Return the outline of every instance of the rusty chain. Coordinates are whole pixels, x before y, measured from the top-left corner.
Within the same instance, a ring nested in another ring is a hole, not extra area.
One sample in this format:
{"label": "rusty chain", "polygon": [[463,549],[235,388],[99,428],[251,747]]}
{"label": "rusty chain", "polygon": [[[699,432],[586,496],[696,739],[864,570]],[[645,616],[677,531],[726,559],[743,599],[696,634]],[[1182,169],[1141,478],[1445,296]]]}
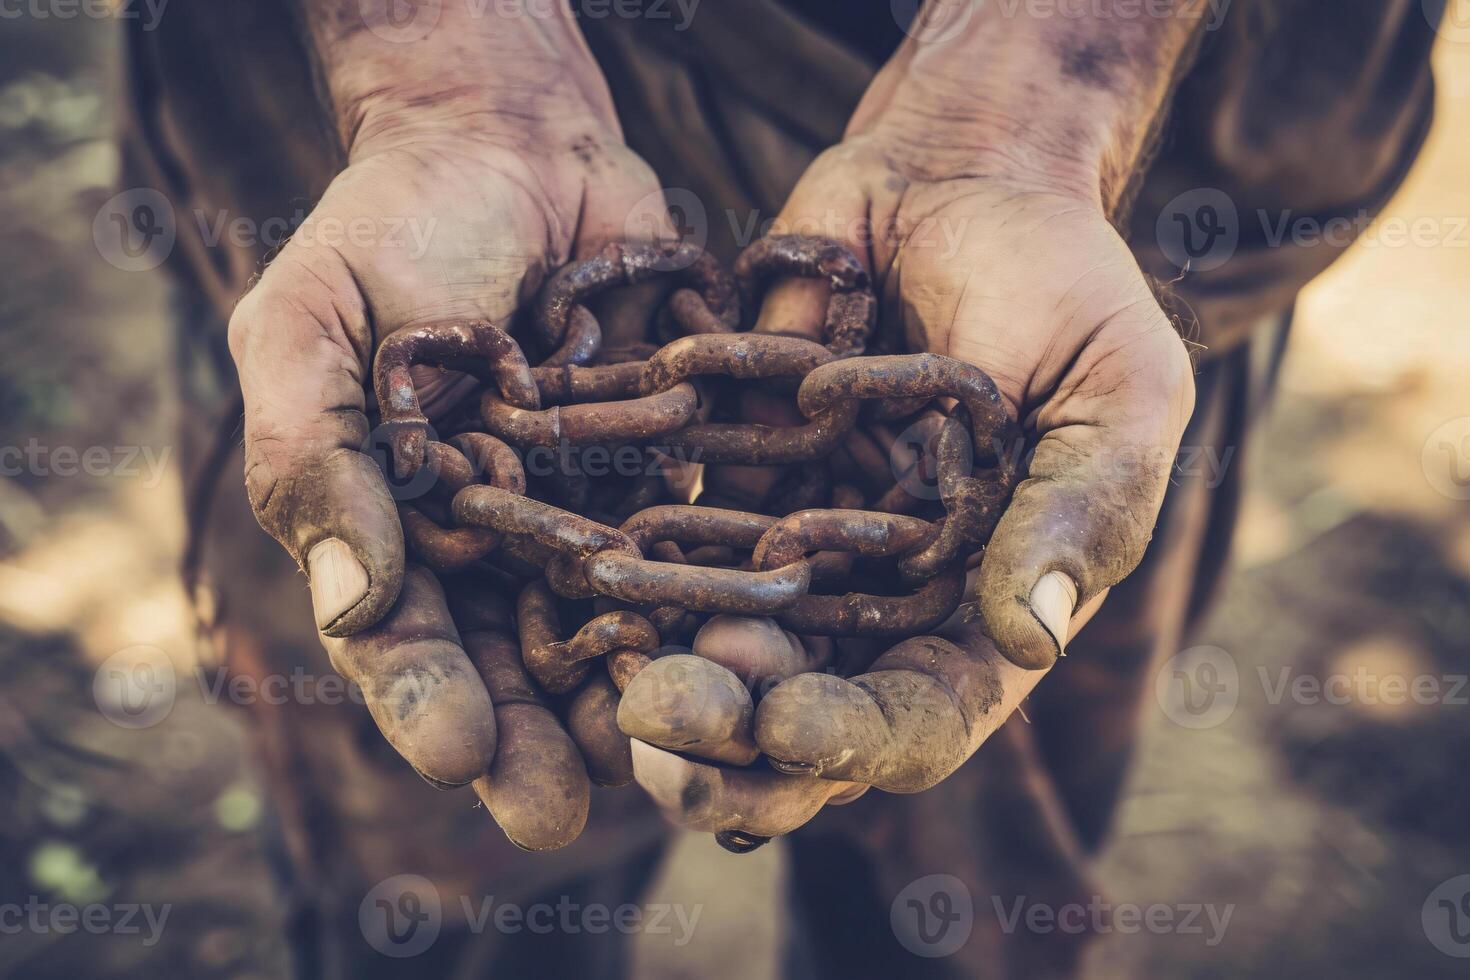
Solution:
{"label": "rusty chain", "polygon": [[[524,325],[457,322],[411,327],[388,336],[375,358],[373,380],[394,476],[403,481],[430,470],[429,490],[399,507],[409,552],[442,576],[462,576],[512,599],[525,670],[545,694],[569,698],[601,663],[618,692],[664,648],[683,642],[712,614],[767,616],[802,637],[908,637],[938,628],[961,604],[967,570],[989,539],[1019,477],[1016,428],[991,378],[975,366],[937,354],[874,351],[877,304],[863,263],[836,241],[777,235],[746,248],[730,274],[698,247],[613,245],[555,272],[544,285]],[[792,275],[826,281],[830,294],[820,341],[739,329],[769,283]],[[671,287],[650,330],[664,342],[609,349],[590,304],[607,291],[658,280]],[[414,373],[436,369],[467,373],[483,383],[476,411],[454,423],[452,437],[438,442],[415,394]],[[570,451],[619,453],[638,473],[595,479],[568,466],[533,468],[532,457]],[[755,389],[792,401],[801,423],[777,426],[743,417],[740,395]],[[714,464],[699,499],[689,502],[690,476],[704,464]],[[764,490],[750,491],[738,477],[765,471]],[[726,833],[723,845],[744,851],[759,843]],[[901,445],[898,426],[926,445],[920,453]]]}

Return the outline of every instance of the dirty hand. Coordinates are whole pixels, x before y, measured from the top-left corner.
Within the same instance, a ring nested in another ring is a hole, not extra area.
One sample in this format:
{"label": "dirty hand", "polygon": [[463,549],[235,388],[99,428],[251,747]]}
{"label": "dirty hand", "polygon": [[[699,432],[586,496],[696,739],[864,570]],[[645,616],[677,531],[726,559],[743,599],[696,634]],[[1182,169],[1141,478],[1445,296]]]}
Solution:
{"label": "dirty hand", "polygon": [[[873,82],[841,143],[815,160],[790,197],[773,231],[836,237],[863,259],[882,301],[880,322],[913,349],[940,352],[987,370],[1036,449],[973,580],[982,619],[899,644],[851,681],[820,673],[800,673],[769,689],[753,713],[752,742],[781,772],[721,770],[653,747],[634,748],[637,777],[675,817],[695,827],[769,836],[798,826],[853,785],[910,793],[934,784],[958,767],[1025,697],[1112,587],[1137,565],[1150,538],[1193,399],[1191,359],[1113,223],[1200,24],[1183,19],[1007,18],[994,8],[969,6],[971,19],[952,30],[916,30]],[[794,279],[769,291],[756,329],[817,335],[827,299],[825,283]],[[663,715],[640,720],[651,742],[674,749],[687,712],[660,705]]]}
{"label": "dirty hand", "polygon": [[[244,397],[247,491],[259,523],[298,561],[309,583],[316,621],[337,668],[362,686],[374,717],[390,742],[427,779],[441,785],[467,784],[489,769],[497,741],[491,698],[469,659],[434,575],[420,568],[405,574],[404,536],[389,487],[371,455],[367,386],[374,352],[385,336],[407,326],[456,319],[504,324],[551,268],[593,252],[610,240],[663,235],[666,213],[653,173],[625,147],[605,84],[570,17],[475,17],[446,6],[429,37],[397,44],[369,22],[374,4],[355,0],[308,0],[306,14],[347,155],[347,166],[237,308],[228,329]],[[429,370],[418,396],[431,419],[468,389],[462,378]],[[643,322],[653,299],[634,290],[600,315],[611,333],[622,322]]]}
{"label": "dirty hand", "polygon": [[[851,802],[871,787],[894,793],[919,792],[949,776],[1006,720],[1046,673],[1024,669],[1002,657],[979,624],[952,619],[935,633],[895,643],[850,681],[830,671],[832,640],[796,637],[762,617],[716,616],[695,637],[692,656],[662,656],[643,669],[626,688],[617,712],[620,729],[632,738],[633,775],[672,821],[691,829],[716,833],[725,846],[738,849],[799,828],[825,806]],[[1071,618],[1071,629],[1081,629],[1100,604],[1094,601]]]}

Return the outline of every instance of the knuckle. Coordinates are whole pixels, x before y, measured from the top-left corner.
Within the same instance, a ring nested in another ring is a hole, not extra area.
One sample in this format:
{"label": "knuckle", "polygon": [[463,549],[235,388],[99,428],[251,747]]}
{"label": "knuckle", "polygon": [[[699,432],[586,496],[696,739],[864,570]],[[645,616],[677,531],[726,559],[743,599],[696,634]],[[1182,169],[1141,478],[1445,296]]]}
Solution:
{"label": "knuckle", "polygon": [[282,503],[288,495],[285,491],[285,481],[266,454],[248,449],[245,473],[245,488],[253,515],[261,528],[282,543],[289,546],[288,536],[283,533]]}
{"label": "knuckle", "polygon": [[1192,393],[1194,385],[1194,364],[1186,344],[1167,319],[1162,319],[1153,335],[1157,346],[1161,379],[1170,394],[1179,395]]}
{"label": "knuckle", "polygon": [[243,368],[247,356],[247,352],[259,334],[259,329],[262,319],[260,315],[261,293],[258,288],[247,293],[240,299],[232,313],[227,328],[227,343],[232,356],[238,368]]}

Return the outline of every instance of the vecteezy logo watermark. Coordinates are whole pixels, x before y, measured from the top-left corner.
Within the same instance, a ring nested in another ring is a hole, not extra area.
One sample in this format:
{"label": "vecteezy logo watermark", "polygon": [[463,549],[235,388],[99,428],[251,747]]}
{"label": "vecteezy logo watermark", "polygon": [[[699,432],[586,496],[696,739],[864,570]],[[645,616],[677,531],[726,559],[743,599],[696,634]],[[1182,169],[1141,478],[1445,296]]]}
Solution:
{"label": "vecteezy logo watermark", "polygon": [[[926,414],[903,430],[888,449],[889,467],[898,485],[912,497],[922,500],[939,500],[942,495],[939,483],[939,447],[938,442],[945,419],[939,416]],[[973,472],[974,456],[971,441],[967,437],[960,449],[960,456],[955,464],[960,474],[969,475]],[[1020,443],[1012,447],[997,447],[997,454],[1010,451],[1016,455],[1010,460],[1015,465],[1026,447]]]}
{"label": "vecteezy logo watermark", "polygon": [[603,20],[612,17],[628,20],[640,19],[673,21],[673,30],[680,32],[687,30],[691,24],[700,0],[573,0],[569,3],[564,0],[359,0],[359,9],[363,22],[372,33],[391,43],[410,43],[423,40],[439,25],[444,9],[453,3],[470,19],[494,18],[500,20],[532,19],[546,21],[570,16],[575,19]]}
{"label": "vecteezy logo watermark", "polygon": [[1421,924],[1426,937],[1436,949],[1448,956],[1456,958],[1470,958],[1470,874],[1462,874],[1448,879],[1434,888],[1426,898],[1421,909]]}
{"label": "vecteezy logo watermark", "polygon": [[120,20],[138,20],[144,31],[151,31],[157,28],[169,0],[0,0],[0,20],[11,20],[26,17],[38,20],[71,20],[79,16],[95,20],[114,18]]}
{"label": "vecteezy logo watermark", "polygon": [[163,193],[151,188],[133,188],[119,193],[107,201],[95,216],[92,229],[94,243],[100,255],[118,269],[131,272],[152,270],[162,264],[172,251],[176,240],[176,231],[173,208]]}
{"label": "vecteezy logo watermark", "polygon": [[[1167,475],[1173,484],[1199,480],[1208,491],[1222,486],[1236,457],[1236,447],[1212,445],[1150,446],[1122,446],[1100,448],[1090,456],[1099,473],[1106,472],[1116,483],[1150,482]],[[900,432],[888,448],[888,466],[897,484],[909,495],[921,500],[940,500],[939,436],[945,419],[937,415],[924,415]],[[986,454],[986,468],[1002,462],[1014,473],[1030,470],[1033,457],[1046,443],[1020,438],[1009,441],[994,438]],[[957,472],[965,476],[974,475],[975,451],[966,441],[951,461]],[[868,455],[882,453],[877,448],[860,445],[848,449]]]}
{"label": "vecteezy logo watermark", "polygon": [[217,210],[211,214],[201,209],[193,209],[192,218],[200,239],[207,248],[216,248],[224,241],[235,248],[268,250],[280,248],[289,240],[301,247],[397,249],[403,251],[409,260],[419,260],[427,253],[438,221],[437,217],[358,215],[349,219],[330,216],[309,219],[305,209],[298,209],[291,217],[275,216],[259,220],[244,216],[233,216],[226,210]]}
{"label": "vecteezy logo watermark", "polygon": [[[1325,705],[1351,707],[1449,706],[1458,707],[1470,706],[1470,675],[1379,671],[1360,665],[1351,670],[1320,674],[1300,673],[1290,666],[1270,667],[1258,664],[1253,673],[1264,704],[1275,706],[1287,703],[1304,706]],[[1231,655],[1218,647],[1200,646],[1182,652],[1165,663],[1155,678],[1155,693],[1162,711],[1175,725],[1196,730],[1216,727],[1230,718],[1248,687]]]}
{"label": "vecteezy logo watermark", "polygon": [[584,477],[594,479],[609,477],[663,477],[671,474],[671,467],[679,465],[698,465],[703,455],[702,449],[697,446],[687,452],[669,447],[649,447],[623,446],[613,449],[600,445],[576,446],[563,442],[554,447],[534,446],[524,452],[522,463],[527,476],[536,478],[557,477]]}
{"label": "vecteezy logo watermark", "polygon": [[[297,666],[287,673],[256,675],[231,673],[228,668],[220,666],[209,672],[199,671],[196,675],[204,702],[213,706],[223,700],[238,707],[259,704],[275,706],[290,704],[306,706],[314,705],[333,706],[348,702],[360,705],[367,704],[360,685],[335,673],[315,674]],[[408,687],[424,686],[421,695],[429,695],[432,682],[413,677],[402,681]]]}
{"label": "vecteezy logo watermark", "polygon": [[442,0],[359,0],[359,11],[365,26],[376,36],[391,43],[410,43],[422,40],[437,26],[442,12]]}
{"label": "vecteezy logo watermark", "polygon": [[1463,215],[1375,216],[1366,209],[1359,209],[1354,216],[1339,215],[1323,219],[1310,215],[1299,215],[1289,209],[1274,214],[1259,208],[1255,214],[1261,230],[1261,237],[1267,247],[1277,248],[1287,244],[1301,248],[1325,247],[1340,249],[1356,244],[1359,248],[1378,249],[1422,248],[1470,249],[1470,218]]}
{"label": "vecteezy logo watermark", "polygon": [[269,252],[292,242],[298,247],[392,249],[401,251],[414,262],[427,255],[437,224],[437,218],[408,215],[358,215],[350,218],[310,216],[304,207],[287,216],[257,217],[231,214],[228,210],[207,211],[197,208],[179,215],[161,191],[144,187],[120,192],[103,205],[93,220],[93,241],[105,261],[126,272],[147,271],[160,266],[174,250],[181,222],[208,249],[226,246],[240,249]]}
{"label": "vecteezy logo watermark", "polygon": [[1470,500],[1470,415],[1451,420],[1438,427],[1425,442],[1421,456],[1421,464],[1426,479],[1435,491],[1453,500]]}
{"label": "vecteezy logo watermark", "polygon": [[1020,930],[1043,935],[1058,932],[1071,935],[1087,934],[1102,935],[1113,933],[1128,935],[1147,932],[1153,935],[1202,935],[1206,947],[1215,947],[1223,940],[1235,908],[1234,902],[1220,907],[1212,903],[1151,904],[1144,906],[1132,903],[1112,903],[1099,896],[1092,896],[1087,903],[1073,902],[1058,906],[1030,901],[1024,894],[1007,903],[999,896],[992,896],[991,901],[1002,931],[1009,936]]}
{"label": "vecteezy logo watermark", "polygon": [[359,906],[359,925],[365,939],[372,948],[385,955],[396,958],[406,958],[422,954],[437,940],[442,924],[442,906],[439,891],[432,882],[420,875],[404,874],[385,879],[367,892]]}
{"label": "vecteezy logo watermark", "polygon": [[150,645],[137,645],[117,652],[102,662],[93,676],[93,696],[98,709],[109,721],[123,728],[138,729],[151,727],[168,717],[175,701],[177,682],[172,662],[164,651]]}
{"label": "vecteezy logo watermark", "polygon": [[[177,700],[180,682],[168,657],[159,648],[143,645],[123,650],[105,660],[94,675],[94,700],[104,717],[124,728],[137,729],[153,726],[164,720]],[[225,666],[205,670],[202,666],[190,675],[198,686],[200,699],[209,706],[224,703],[245,707],[257,705],[337,706],[344,703],[367,704],[360,685],[334,672],[318,674],[297,666],[285,673],[250,674],[234,673]],[[420,699],[431,693],[433,678],[407,677],[403,682]]]}
{"label": "vecteezy logo watermark", "polygon": [[1177,268],[1194,272],[1206,272],[1223,266],[1233,255],[1239,243],[1240,223],[1238,211],[1233,200],[1224,191],[1214,188],[1197,188],[1178,195],[1162,209],[1156,221],[1155,231],[1156,241],[1163,255]]}
{"label": "vecteezy logo watermark", "polygon": [[172,909],[172,904],[124,903],[107,904],[93,903],[80,906],[69,903],[49,903],[32,894],[24,903],[8,902],[0,903],[0,935],[14,935],[22,933],[67,935],[80,931],[95,935],[144,935],[140,945],[150,948],[158,943]]}
{"label": "vecteezy logo watermark", "polygon": [[922,44],[937,44],[953,39],[969,24],[982,0],[890,0],[890,9],[895,22],[904,32]]}
{"label": "vecteezy logo watermark", "polygon": [[[439,471],[437,460],[431,455],[408,477],[399,477],[395,468],[393,436],[401,428],[390,421],[374,427],[369,433],[359,451],[373,459],[384,475],[391,497],[398,501],[410,501],[419,499],[433,489],[438,481]],[[439,442],[439,437],[432,425],[427,425],[426,443]]]}
{"label": "vecteezy logo watermark", "polygon": [[1470,703],[1466,690],[1470,682],[1470,675],[1450,675],[1379,673],[1360,665],[1350,673],[1337,672],[1321,676],[1294,673],[1290,666],[1282,666],[1273,672],[1260,665],[1257,674],[1268,704],[1278,705],[1288,700],[1294,704],[1306,706],[1324,704],[1335,706],[1401,706],[1413,703],[1420,706],[1443,705],[1463,707]]}
{"label": "vecteezy logo watermark", "polygon": [[[581,446],[561,441],[553,446],[535,446],[514,450],[525,476],[536,479],[586,478],[595,480],[610,477],[635,478],[643,477],[678,478],[682,467],[697,465],[704,453],[698,446],[686,451],[682,448],[653,446],[623,446],[615,448],[598,445]],[[397,427],[391,422],[373,428],[359,450],[374,460],[384,475],[390,494],[395,500],[408,502],[420,499],[434,489],[439,479],[438,461],[432,455],[409,477],[398,477],[393,464],[392,436]],[[488,475],[477,460],[469,459],[470,471],[474,479],[484,481]],[[439,440],[435,430],[429,425],[427,437],[429,444]]]}
{"label": "vecteezy logo watermark", "polygon": [[1160,211],[1155,228],[1156,241],[1162,253],[1177,269],[1204,273],[1224,265],[1235,253],[1245,232],[1244,223],[1250,223],[1250,240],[1272,249],[1285,247],[1345,249],[1350,246],[1372,249],[1470,249],[1470,216],[1449,214],[1408,216],[1376,216],[1364,208],[1352,213],[1324,217],[1285,209],[1274,213],[1262,208],[1242,217],[1230,196],[1215,188],[1195,188],[1176,197]]}
{"label": "vecteezy logo watermark", "polygon": [[[669,224],[680,241],[702,249],[707,245],[710,230],[707,211],[701,198],[690,189],[674,187],[650,193],[636,202],[630,210],[624,224],[624,239],[630,242],[653,241],[662,240]],[[657,267],[660,272],[678,272],[694,261],[698,253],[692,251],[686,258],[674,257],[664,259]],[[662,218],[665,213],[668,219],[668,225]]]}
{"label": "vecteezy logo watermark", "polygon": [[1170,720],[1182,727],[1193,729],[1208,729],[1220,725],[1232,715],[1237,705],[1240,692],[1239,673],[1234,658],[1225,650],[1212,646],[1198,646],[1187,649],[1172,657],[1162,666],[1155,678],[1155,693],[1159,706]]}
{"label": "vecteezy logo watermark", "polygon": [[569,0],[463,0],[471,17],[482,17],[488,14],[504,20],[527,17],[545,20],[569,15],[574,19],[602,20],[610,18],[625,20],[652,20],[673,21],[672,30],[679,32],[689,29],[701,0]]}
{"label": "vecteezy logo watermark", "polygon": [[[626,935],[642,932],[653,935],[672,935],[676,948],[689,944],[703,911],[703,905],[686,906],[678,903],[622,904],[580,903],[563,894],[554,902],[539,902],[528,905],[499,901],[492,895],[465,895],[458,896],[459,912],[469,932],[477,936],[490,929],[505,936],[526,932],[538,935],[606,934],[613,931]],[[397,958],[415,957],[431,948],[442,928],[444,907],[440,892],[432,882],[420,875],[402,874],[381,881],[365,895],[359,907],[359,925],[368,944],[382,954]]]}
{"label": "vecteezy logo watermark", "polygon": [[932,874],[915,880],[898,893],[890,908],[890,924],[896,938],[910,952],[920,957],[937,958],[951,955],[965,945],[971,934],[974,922],[974,911],[971,893],[962,880],[950,874]]}
{"label": "vecteezy logo watermark", "polygon": [[132,478],[142,476],[144,488],[151,489],[161,484],[171,451],[167,445],[157,452],[151,446],[93,446],[81,448],[69,445],[47,446],[32,438],[23,446],[0,446],[0,476],[11,477],[23,476],[71,478],[76,476]]}

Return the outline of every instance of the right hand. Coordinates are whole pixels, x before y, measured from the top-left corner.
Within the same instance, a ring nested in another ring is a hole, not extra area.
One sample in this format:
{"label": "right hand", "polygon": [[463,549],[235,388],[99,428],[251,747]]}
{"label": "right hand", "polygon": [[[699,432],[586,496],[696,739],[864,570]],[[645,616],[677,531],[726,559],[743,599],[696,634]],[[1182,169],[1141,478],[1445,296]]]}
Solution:
{"label": "right hand", "polygon": [[[469,659],[433,575],[420,569],[405,579],[404,537],[387,481],[369,454],[368,386],[374,352],[385,336],[404,327],[459,318],[503,323],[539,286],[547,271],[637,231],[663,238],[669,225],[653,172],[624,145],[610,102],[569,71],[530,95],[508,96],[487,110],[483,91],[466,96],[474,105],[457,105],[454,96],[418,102],[409,113],[366,111],[355,121],[348,165],[234,312],[228,334],[244,397],[246,489],[258,522],[294,557],[308,579],[317,626],[338,670],[361,686],[368,706],[387,739],[421,775],[439,786],[464,785],[488,770],[497,745],[492,702]],[[458,376],[428,369],[418,396],[431,419],[468,391]],[[619,307],[599,310],[605,328],[646,321],[654,296],[637,289],[621,291]]]}

